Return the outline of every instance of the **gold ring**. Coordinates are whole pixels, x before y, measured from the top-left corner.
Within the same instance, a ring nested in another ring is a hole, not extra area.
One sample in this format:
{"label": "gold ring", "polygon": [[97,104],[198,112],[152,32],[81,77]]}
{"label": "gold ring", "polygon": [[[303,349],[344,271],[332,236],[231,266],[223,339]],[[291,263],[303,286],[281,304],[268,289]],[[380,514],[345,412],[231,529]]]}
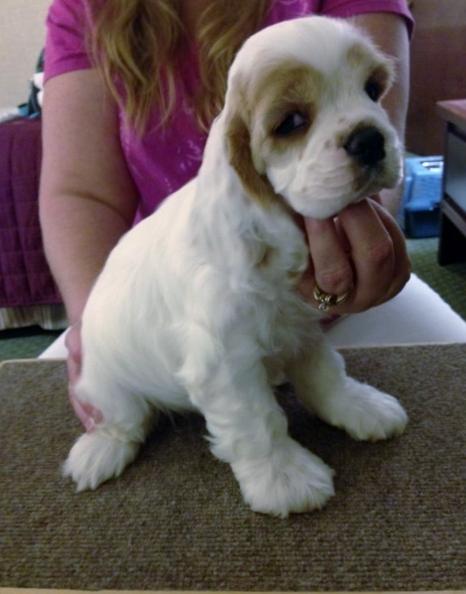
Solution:
{"label": "gold ring", "polygon": [[313,295],[314,298],[318,304],[318,309],[323,312],[326,312],[331,307],[339,305],[345,302],[348,298],[352,290],[350,290],[339,296],[337,295],[329,294],[321,290],[316,283],[314,288]]}

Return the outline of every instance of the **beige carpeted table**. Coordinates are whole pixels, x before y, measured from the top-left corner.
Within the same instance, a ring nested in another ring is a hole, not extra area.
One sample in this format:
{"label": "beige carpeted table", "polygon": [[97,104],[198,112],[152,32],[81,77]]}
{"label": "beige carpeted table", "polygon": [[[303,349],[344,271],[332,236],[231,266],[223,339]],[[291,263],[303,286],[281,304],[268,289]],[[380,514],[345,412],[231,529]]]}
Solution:
{"label": "beige carpeted table", "polygon": [[412,420],[406,433],[395,440],[375,444],[359,443],[308,415],[287,392],[280,396],[290,418],[291,434],[336,469],[336,496],[323,511],[282,520],[255,514],[245,507],[229,467],[213,458],[207,449],[203,420],[195,416],[163,420],[138,459],[118,481],[110,482],[93,492],[76,495],[71,483],[61,479],[59,466],[81,429],[68,406],[64,364],[49,362],[13,362],[0,366],[0,586],[80,589],[313,591],[322,590],[453,590],[466,588],[466,345],[391,348],[347,351],[346,357],[352,374],[400,397]]}

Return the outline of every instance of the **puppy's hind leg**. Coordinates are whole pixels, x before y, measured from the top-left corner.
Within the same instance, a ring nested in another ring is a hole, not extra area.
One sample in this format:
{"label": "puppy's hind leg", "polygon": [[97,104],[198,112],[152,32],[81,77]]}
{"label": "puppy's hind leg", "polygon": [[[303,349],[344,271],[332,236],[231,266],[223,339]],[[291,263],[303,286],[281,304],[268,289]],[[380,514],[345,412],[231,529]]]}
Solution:
{"label": "puppy's hind leg", "polygon": [[90,388],[90,382],[85,379],[76,386],[76,393],[81,402],[90,404],[101,411],[103,419],[90,431],[80,436],[71,449],[62,469],[64,477],[71,477],[76,484],[78,492],[88,489],[95,489],[102,483],[121,474],[126,466],[134,460],[154,421],[154,412],[144,399],[124,391],[121,387],[109,381],[104,385],[101,380]]}

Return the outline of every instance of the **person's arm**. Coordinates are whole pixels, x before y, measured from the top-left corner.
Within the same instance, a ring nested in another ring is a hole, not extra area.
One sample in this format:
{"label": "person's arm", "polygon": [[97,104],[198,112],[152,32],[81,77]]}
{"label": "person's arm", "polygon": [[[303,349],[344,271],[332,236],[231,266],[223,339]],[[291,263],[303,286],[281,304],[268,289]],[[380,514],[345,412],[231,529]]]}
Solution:
{"label": "person's arm", "polygon": [[[398,133],[402,143],[404,144],[406,120],[409,98],[409,38],[405,20],[399,15],[388,13],[370,13],[352,17],[351,21],[358,27],[367,32],[381,50],[386,54],[394,59],[396,77],[394,85],[383,100],[383,104],[388,113],[391,121]],[[382,205],[395,217],[397,213],[401,202],[403,190],[403,183],[393,190],[386,190],[380,193]]]}
{"label": "person's arm", "polygon": [[120,144],[116,106],[106,93],[104,85],[96,70],[82,70],[67,73],[51,79],[45,85],[43,116],[43,158],[39,201],[41,225],[46,256],[65,303],[70,323],[75,324],[79,319],[92,286],[112,248],[132,224],[138,198],[137,192],[127,168]]}

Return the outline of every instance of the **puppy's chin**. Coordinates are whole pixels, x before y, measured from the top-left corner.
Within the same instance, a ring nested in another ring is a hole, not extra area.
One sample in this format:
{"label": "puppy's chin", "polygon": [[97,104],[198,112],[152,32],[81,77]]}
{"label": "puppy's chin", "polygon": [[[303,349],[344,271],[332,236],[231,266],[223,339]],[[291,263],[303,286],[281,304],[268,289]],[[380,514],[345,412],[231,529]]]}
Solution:
{"label": "puppy's chin", "polygon": [[307,218],[324,219],[330,218],[336,216],[345,208],[351,204],[355,204],[382,190],[386,186],[380,186],[380,184],[366,184],[358,193],[353,192],[342,196],[336,196],[332,197],[328,196],[323,199],[316,198],[311,196],[289,199],[285,198],[294,211]]}
{"label": "puppy's chin", "polygon": [[281,192],[284,198],[294,211],[307,218],[324,219],[336,216],[345,208],[351,204],[357,203],[385,189],[395,188],[401,178],[401,170],[395,169],[387,170],[383,169],[382,171],[373,171],[361,177],[359,183],[353,185],[346,192],[341,189],[337,192],[330,191],[319,193],[315,193],[309,188],[307,192]]}
{"label": "puppy's chin", "polygon": [[363,197],[345,196],[343,197],[340,196],[336,197],[327,197],[324,199],[313,199],[312,197],[302,198],[299,200],[287,200],[293,209],[298,213],[307,218],[326,219],[335,216],[351,203],[361,200]]}

